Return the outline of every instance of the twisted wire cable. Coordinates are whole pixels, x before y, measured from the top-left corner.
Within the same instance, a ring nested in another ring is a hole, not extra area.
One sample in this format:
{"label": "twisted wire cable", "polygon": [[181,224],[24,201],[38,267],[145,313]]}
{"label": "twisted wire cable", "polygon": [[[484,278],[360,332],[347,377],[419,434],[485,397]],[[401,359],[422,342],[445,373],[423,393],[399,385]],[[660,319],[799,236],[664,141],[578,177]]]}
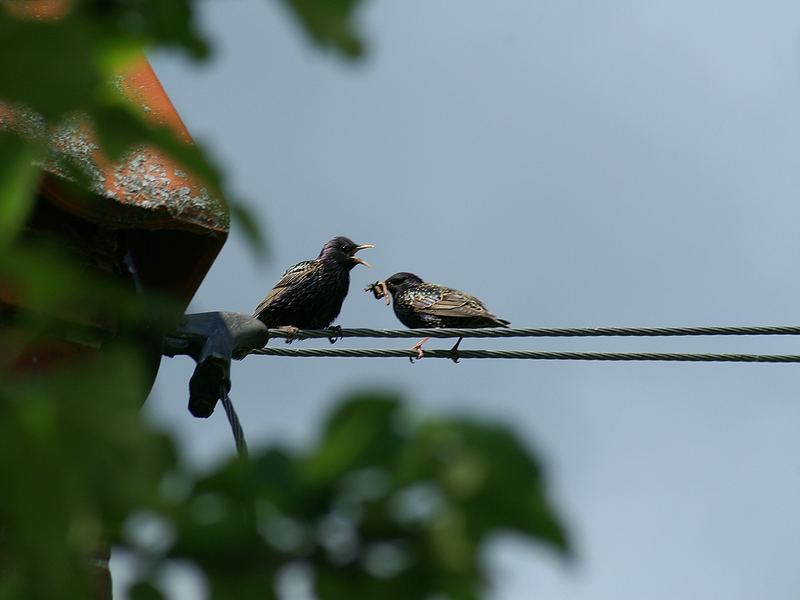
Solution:
{"label": "twisted wire cable", "polygon": [[500,338],[523,337],[667,337],[710,336],[754,336],[777,335],[800,335],[800,326],[706,326],[704,327],[606,327],[584,328],[505,328],[501,327],[468,329],[454,328],[386,329],[356,328],[338,328],[315,330],[299,330],[294,334],[282,329],[269,329],[269,338],[315,339],[352,338],[414,338],[421,337],[444,338]]}
{"label": "twisted wire cable", "polygon": [[235,442],[237,453],[242,459],[248,457],[248,450],[243,428],[228,393],[228,387],[224,381],[221,385],[221,401],[226,415],[232,431]]}
{"label": "twisted wire cable", "polygon": [[[749,363],[800,363],[800,355],[741,354],[711,353],[704,354],[696,353],[600,352],[566,352],[503,350],[459,350],[455,353],[450,350],[425,350],[424,358],[469,359],[509,359],[554,360],[609,361],[655,361],[678,362],[726,362]],[[285,357],[297,357],[380,358],[417,358],[417,350],[407,349],[294,348],[262,348],[250,352],[250,354]]]}

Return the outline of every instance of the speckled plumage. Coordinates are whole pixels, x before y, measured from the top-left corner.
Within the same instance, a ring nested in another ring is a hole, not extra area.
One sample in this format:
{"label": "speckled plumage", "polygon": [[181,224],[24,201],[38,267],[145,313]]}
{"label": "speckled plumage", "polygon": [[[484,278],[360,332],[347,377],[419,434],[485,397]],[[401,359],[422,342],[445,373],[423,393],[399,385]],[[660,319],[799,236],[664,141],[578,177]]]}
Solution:
{"label": "speckled plumage", "polygon": [[464,328],[505,327],[510,323],[490,313],[478,298],[455,289],[432,283],[426,283],[414,274],[401,272],[393,275],[385,280],[386,287],[393,299],[393,309],[399,320],[409,328]]}
{"label": "speckled plumage", "polygon": [[364,248],[373,247],[369,244],[358,245],[346,237],[340,236],[334,238],[325,244],[317,259],[303,261],[288,268],[274,287],[256,309],[254,316],[270,327],[280,327],[291,326],[303,329],[316,329],[328,327],[339,315],[343,302],[348,292],[350,280],[350,270],[357,264],[368,264],[354,256],[357,251]]}

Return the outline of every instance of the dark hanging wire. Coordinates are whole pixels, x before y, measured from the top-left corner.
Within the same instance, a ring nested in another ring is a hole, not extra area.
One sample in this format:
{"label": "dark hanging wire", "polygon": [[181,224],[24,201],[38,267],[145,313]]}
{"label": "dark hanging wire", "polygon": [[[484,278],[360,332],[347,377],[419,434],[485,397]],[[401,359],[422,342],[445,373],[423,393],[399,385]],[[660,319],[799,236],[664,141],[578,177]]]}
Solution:
{"label": "dark hanging wire", "polygon": [[243,429],[240,421],[228,393],[228,388],[225,382],[223,382],[220,389],[221,393],[221,401],[232,431],[234,437],[237,453],[242,458],[248,457],[248,450]]}

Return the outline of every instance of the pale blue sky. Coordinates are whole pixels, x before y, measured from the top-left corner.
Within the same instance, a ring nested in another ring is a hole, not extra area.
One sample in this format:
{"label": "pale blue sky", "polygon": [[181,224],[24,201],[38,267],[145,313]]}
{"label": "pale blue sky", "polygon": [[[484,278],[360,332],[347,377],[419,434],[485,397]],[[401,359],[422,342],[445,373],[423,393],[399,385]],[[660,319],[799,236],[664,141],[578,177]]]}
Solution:
{"label": "pale blue sky", "polygon": [[[192,133],[209,147],[228,172],[230,186],[262,216],[273,251],[271,262],[256,264],[235,229],[193,303],[192,310],[252,310],[288,264],[315,256],[325,240],[340,233],[378,246],[363,255],[375,268],[357,269],[339,323],[346,326],[398,327],[390,310],[359,290],[369,282],[402,269],[479,295],[495,313],[521,326],[796,324],[800,312],[798,191],[800,187],[800,6],[795,2],[599,0],[595,2],[371,0],[360,19],[371,49],[367,61],[353,66],[311,48],[277,4],[256,0],[202,3],[202,20],[217,49],[212,64],[199,68],[171,55],[154,55],[153,65]],[[542,549],[511,541],[499,542],[488,557],[494,567],[492,600],[540,598],[572,600],[787,599],[800,595],[800,368],[791,365],[633,364],[471,361],[307,360],[252,357],[234,367],[233,394],[251,445],[310,442],[324,414],[344,391],[375,384],[400,389],[423,411],[471,413],[510,423],[544,457],[551,473],[552,490],[574,535],[579,561],[569,567]],[[218,460],[233,448],[223,415],[194,421],[185,409],[191,361],[165,358],[147,413],[179,435],[188,458],[202,465]],[[465,341],[464,347],[800,352],[793,340],[557,340]],[[399,346],[409,342],[346,340],[343,345]],[[192,597],[183,578],[173,587]]]}

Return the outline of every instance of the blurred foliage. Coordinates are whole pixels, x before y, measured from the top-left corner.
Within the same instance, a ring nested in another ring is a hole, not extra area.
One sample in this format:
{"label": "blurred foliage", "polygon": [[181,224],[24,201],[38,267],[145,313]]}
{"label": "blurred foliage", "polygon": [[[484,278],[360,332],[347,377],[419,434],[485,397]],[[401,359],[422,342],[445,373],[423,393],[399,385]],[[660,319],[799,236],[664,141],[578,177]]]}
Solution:
{"label": "blurred foliage", "polygon": [[360,36],[352,23],[361,0],[281,0],[282,4],[286,6],[297,21],[303,27],[310,39],[322,47],[329,47],[346,55],[353,58],[359,57],[363,54],[364,46]]}
{"label": "blurred foliage", "polygon": [[159,482],[176,460],[169,441],[143,424],[138,412],[145,389],[140,355],[132,349],[109,348],[101,358],[95,357],[82,366],[52,372],[46,377],[33,377],[0,384],[0,481],[4,482],[0,500],[0,539],[5,552],[0,559],[0,598],[86,598],[88,587],[86,557],[101,549],[106,540],[117,538],[127,515],[138,507],[156,502]]}
{"label": "blurred foliage", "polygon": [[[499,532],[513,532],[544,543],[562,553],[568,551],[564,533],[545,496],[540,470],[531,453],[504,427],[460,419],[418,420],[403,410],[402,399],[377,393],[350,398],[331,416],[318,444],[306,453],[273,447],[253,454],[249,460],[235,458],[209,473],[195,473],[178,459],[172,439],[141,419],[138,410],[147,394],[159,356],[159,338],[180,316],[174,304],[153,294],[141,294],[126,273],[97,273],[66,247],[23,230],[36,205],[41,166],[50,151],[47,133],[75,120],[91,127],[106,156],[117,159],[143,143],[156,145],[205,182],[216,193],[225,193],[223,176],[200,146],[188,146],[167,129],[150,125],[113,84],[114,75],[144,49],[172,48],[197,61],[208,57],[211,48],[197,28],[191,0],[64,0],[57,18],[20,18],[19,9],[41,6],[37,0],[0,0],[0,55],[7,58],[0,70],[0,299],[14,298],[19,311],[0,304],[0,339],[11,349],[40,340],[80,343],[81,352],[29,374],[0,365],[0,598],[87,598],[96,584],[88,557],[101,556],[110,543],[139,557],[140,572],[128,595],[135,599],[161,599],[160,576],[175,559],[197,565],[215,599],[287,597],[288,589],[306,584],[318,598],[480,598],[488,580],[480,555],[487,539]],[[358,1],[286,0],[282,2],[315,42],[349,57],[360,55],[363,46],[352,22]],[[243,234],[263,246],[262,230],[242,204],[233,202],[230,209]],[[2,127],[3,106],[35,115],[35,130]],[[77,187],[90,185],[77,165],[67,165]]]}
{"label": "blurred foliage", "polygon": [[35,164],[39,149],[34,145],[25,143],[22,139],[14,135],[0,131],[0,252],[14,238],[23,225],[31,209],[38,180],[38,169]]}
{"label": "blurred foliage", "polygon": [[188,481],[177,487],[184,490],[184,497],[166,510],[148,513],[147,520],[162,532],[158,543],[137,549],[155,569],[146,575],[149,582],[158,581],[157,569],[162,559],[185,559],[201,567],[214,598],[262,598],[279,593],[274,584],[286,570],[300,565],[319,599],[380,598],[404,600],[439,596],[456,599],[482,598],[487,576],[480,559],[484,543],[498,532],[513,532],[546,543],[559,552],[567,552],[565,535],[544,494],[539,468],[527,449],[505,428],[461,419],[418,420],[403,409],[402,399],[377,392],[348,397],[329,419],[318,445],[303,454],[278,448],[267,449],[246,460],[236,459],[194,482],[191,493],[187,493]]}

